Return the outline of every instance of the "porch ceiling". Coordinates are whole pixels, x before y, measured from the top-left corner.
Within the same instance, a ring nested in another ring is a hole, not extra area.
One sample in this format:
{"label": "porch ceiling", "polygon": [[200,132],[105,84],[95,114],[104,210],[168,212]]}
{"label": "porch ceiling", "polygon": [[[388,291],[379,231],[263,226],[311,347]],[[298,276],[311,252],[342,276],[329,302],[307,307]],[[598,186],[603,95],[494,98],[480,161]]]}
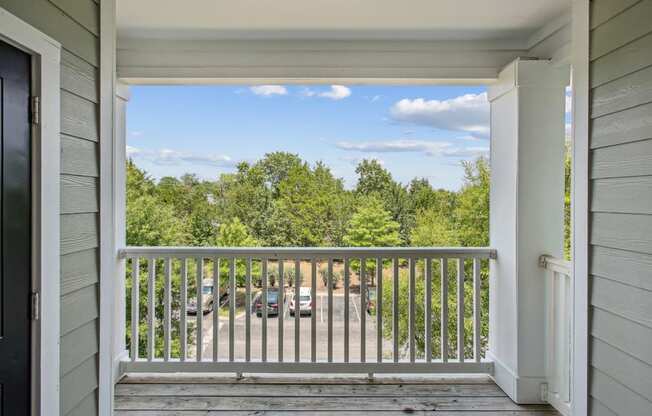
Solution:
{"label": "porch ceiling", "polygon": [[565,13],[570,7],[570,0],[525,1],[521,0],[414,0],[407,2],[388,0],[253,0],[226,1],[222,0],[189,0],[181,2],[177,0],[117,0],[118,36],[124,38],[200,39],[208,40],[223,39],[398,39],[443,40],[490,40],[525,39],[553,19]]}

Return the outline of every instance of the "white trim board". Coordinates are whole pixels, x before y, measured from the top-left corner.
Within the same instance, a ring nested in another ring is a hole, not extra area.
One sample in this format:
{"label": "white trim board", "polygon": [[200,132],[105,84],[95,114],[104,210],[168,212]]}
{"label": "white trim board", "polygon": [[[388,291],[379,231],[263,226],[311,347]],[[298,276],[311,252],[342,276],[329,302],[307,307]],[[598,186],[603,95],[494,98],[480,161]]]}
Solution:
{"label": "white trim board", "polygon": [[588,312],[589,296],[588,289],[589,239],[588,228],[589,198],[589,0],[574,0],[572,6],[572,58],[571,62],[572,82],[572,196],[571,200],[572,248],[573,313],[572,370],[571,415],[586,415],[588,411],[588,338],[589,331]]}
{"label": "white trim board", "polygon": [[33,365],[32,414],[55,416],[59,415],[60,356],[59,352],[60,338],[60,132],[60,44],[0,7],[0,38],[32,55],[32,95],[40,96],[41,102],[40,124],[32,127],[33,152],[32,157],[32,199],[33,209],[32,220],[33,230],[32,259],[33,290],[40,291],[40,320],[34,321],[32,331]]}
{"label": "white trim board", "polygon": [[99,373],[98,412],[100,416],[109,416],[113,415],[114,370],[114,354],[119,354],[115,350],[114,314],[115,302],[117,252],[115,244],[115,202],[115,157],[114,153],[115,139],[114,133],[115,128],[116,50],[116,7],[115,0],[103,0],[100,4],[100,109],[99,117],[100,145],[100,297],[99,336],[100,340],[99,355]]}

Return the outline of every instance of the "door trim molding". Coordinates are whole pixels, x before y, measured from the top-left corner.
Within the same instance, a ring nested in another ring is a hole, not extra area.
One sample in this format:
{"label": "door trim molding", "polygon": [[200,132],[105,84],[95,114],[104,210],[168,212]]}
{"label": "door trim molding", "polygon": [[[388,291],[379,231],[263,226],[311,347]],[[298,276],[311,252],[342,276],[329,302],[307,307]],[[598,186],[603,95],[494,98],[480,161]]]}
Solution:
{"label": "door trim molding", "polygon": [[60,134],[60,44],[22,20],[0,7],[0,39],[32,55],[32,95],[41,96],[40,123],[32,127],[32,288],[40,292],[40,319],[32,322],[32,415],[59,415],[60,357],[59,353],[60,333]]}

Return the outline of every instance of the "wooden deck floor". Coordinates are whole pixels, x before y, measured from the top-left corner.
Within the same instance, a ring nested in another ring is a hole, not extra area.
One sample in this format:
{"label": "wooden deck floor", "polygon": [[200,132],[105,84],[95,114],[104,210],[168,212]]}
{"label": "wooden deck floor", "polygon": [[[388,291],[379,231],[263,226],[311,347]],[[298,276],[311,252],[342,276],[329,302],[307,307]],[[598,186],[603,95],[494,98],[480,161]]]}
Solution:
{"label": "wooden deck floor", "polygon": [[547,405],[520,406],[513,403],[488,377],[394,378],[378,378],[372,381],[361,378],[333,378],[247,377],[239,380],[223,377],[164,375],[128,375],[115,387],[115,416],[160,416],[265,415],[326,415],[345,416],[414,414],[419,415],[493,416],[498,415],[531,416],[558,416],[557,412]]}

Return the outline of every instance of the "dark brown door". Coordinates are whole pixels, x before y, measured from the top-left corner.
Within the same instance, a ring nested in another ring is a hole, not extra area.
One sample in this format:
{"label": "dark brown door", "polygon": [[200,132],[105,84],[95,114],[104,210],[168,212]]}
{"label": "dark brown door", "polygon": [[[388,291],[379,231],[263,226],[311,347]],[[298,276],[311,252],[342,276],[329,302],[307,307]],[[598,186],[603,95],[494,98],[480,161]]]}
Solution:
{"label": "dark brown door", "polygon": [[30,56],[0,40],[0,235],[0,415],[22,416],[30,414],[30,362],[31,350],[30,335],[31,313],[30,228],[31,218],[30,182],[31,178],[30,113]]}

